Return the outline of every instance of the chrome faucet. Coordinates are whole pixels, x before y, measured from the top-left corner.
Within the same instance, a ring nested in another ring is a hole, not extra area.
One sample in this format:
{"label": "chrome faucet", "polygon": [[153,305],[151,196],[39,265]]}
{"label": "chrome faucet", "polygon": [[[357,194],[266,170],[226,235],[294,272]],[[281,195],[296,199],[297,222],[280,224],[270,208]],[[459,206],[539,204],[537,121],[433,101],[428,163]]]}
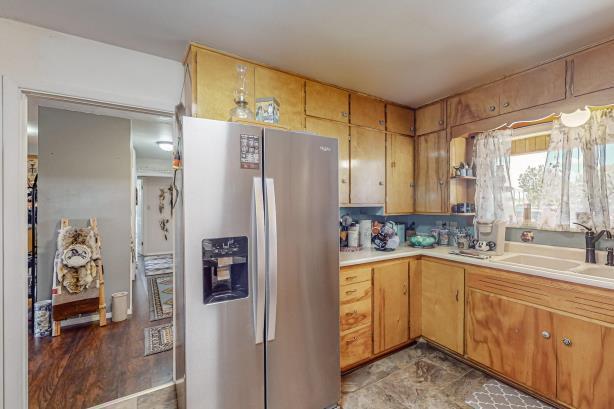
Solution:
{"label": "chrome faucet", "polygon": [[[572,223],[582,227],[586,229],[585,236],[585,245],[586,251],[585,262],[588,263],[596,264],[595,245],[601,238],[605,234],[608,239],[612,238],[611,232],[607,230],[603,230],[596,234],[594,230],[582,224],[578,223]],[[614,258],[614,251],[611,257]],[[612,265],[614,265],[614,260],[612,260]],[[610,257],[608,254],[608,263]]]}

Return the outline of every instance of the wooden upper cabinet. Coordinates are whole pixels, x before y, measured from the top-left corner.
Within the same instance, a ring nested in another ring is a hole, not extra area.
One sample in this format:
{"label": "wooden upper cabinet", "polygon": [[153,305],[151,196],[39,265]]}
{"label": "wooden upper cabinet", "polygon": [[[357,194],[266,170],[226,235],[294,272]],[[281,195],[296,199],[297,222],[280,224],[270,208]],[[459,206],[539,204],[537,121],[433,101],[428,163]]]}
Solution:
{"label": "wooden upper cabinet", "polygon": [[349,93],[341,89],[334,87],[307,80],[305,92],[306,97],[305,104],[305,111],[306,115],[328,119],[348,123],[349,121]]}
{"label": "wooden upper cabinet", "polygon": [[[276,98],[279,103],[280,117],[279,124],[293,130],[304,130],[304,79],[278,71],[258,66],[255,69],[255,99],[261,98],[272,97]],[[251,109],[255,111],[255,107]]]}
{"label": "wooden upper cabinet", "polygon": [[254,87],[255,70],[254,65],[217,53],[201,49],[196,49],[196,93],[193,97],[196,101],[196,117],[227,121],[230,117],[230,110],[235,107],[234,98],[234,92],[238,84],[236,66],[241,63],[247,67],[248,105],[251,110],[255,110]]}
{"label": "wooden upper cabinet", "polygon": [[375,130],[359,127],[351,127],[351,141],[350,145],[351,159],[351,180],[350,188],[351,196],[350,201],[354,204],[375,204],[380,205],[384,203],[385,199],[385,133]]}
{"label": "wooden upper cabinet", "polygon": [[452,264],[436,262],[429,259],[421,259],[422,293],[421,307],[422,311],[422,335],[427,338],[459,354],[463,354],[464,334],[464,268]]}
{"label": "wooden upper cabinet", "polygon": [[373,270],[373,300],[374,312],[373,321],[374,325],[373,344],[374,353],[379,353],[388,350],[409,341],[409,264],[406,260],[377,264]]}
{"label": "wooden upper cabinet", "polygon": [[[469,358],[552,399],[556,398],[556,341],[554,334],[554,321],[553,314],[547,310],[516,302],[470,288],[467,301],[466,322],[466,353]],[[519,357],[531,357],[531,359],[519,359]]]}
{"label": "wooden upper cabinet", "polygon": [[415,117],[416,135],[421,135],[436,132],[445,129],[446,125],[445,105],[445,101],[443,100],[422,107],[416,110]]}
{"label": "wooden upper cabinet", "polygon": [[415,211],[421,213],[448,213],[447,204],[449,195],[447,188],[449,180],[448,176],[449,160],[449,147],[445,131],[442,131],[415,137],[414,146],[415,176]]}
{"label": "wooden upper cabinet", "polygon": [[559,60],[533,69],[506,79],[502,81],[500,104],[500,113],[502,114],[565,99],[566,95],[566,64],[565,60]]}
{"label": "wooden upper cabinet", "polygon": [[557,351],[557,399],[574,408],[581,409],[605,409],[614,407],[614,390],[612,386],[614,382],[614,361],[612,357],[614,353],[614,328],[604,326],[581,319],[556,314],[555,319],[555,339]]}
{"label": "wooden upper cabinet", "polygon": [[385,130],[386,125],[385,116],[385,104],[384,102],[374,98],[358,94],[351,94],[350,105],[350,120],[352,124],[381,130]]}
{"label": "wooden upper cabinet", "polygon": [[415,135],[415,117],[414,112],[412,109],[401,107],[396,105],[386,104],[386,131],[407,135]]}
{"label": "wooden upper cabinet", "polygon": [[350,176],[349,171],[350,160],[349,151],[350,147],[349,132],[349,126],[343,123],[312,117],[306,117],[306,127],[307,131],[323,136],[333,137],[338,140],[339,168],[339,204],[349,204],[349,199]]}
{"label": "wooden upper cabinet", "polygon": [[454,97],[448,99],[448,117],[451,126],[460,125],[495,116],[500,113],[499,108],[502,82],[495,82],[495,83],[484,86]]}
{"label": "wooden upper cabinet", "polygon": [[571,70],[571,92],[573,96],[578,96],[614,87],[614,40],[602,45],[574,55],[570,58]]}
{"label": "wooden upper cabinet", "polygon": [[414,142],[413,137],[398,134],[388,133],[386,137],[386,196],[385,209],[387,214],[396,214],[409,213],[413,212],[414,208]]}

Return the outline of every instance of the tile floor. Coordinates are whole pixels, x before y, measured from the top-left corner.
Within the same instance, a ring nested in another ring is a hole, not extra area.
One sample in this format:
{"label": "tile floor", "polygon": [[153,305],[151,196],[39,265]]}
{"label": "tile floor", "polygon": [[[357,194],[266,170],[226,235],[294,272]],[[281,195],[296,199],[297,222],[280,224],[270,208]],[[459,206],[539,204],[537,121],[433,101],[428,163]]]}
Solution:
{"label": "tile floor", "polygon": [[103,406],[106,409],[176,409],[177,406],[175,386],[174,385],[155,391],[151,393],[142,395],[116,403]]}
{"label": "tile floor", "polygon": [[[342,382],[342,409],[446,409],[469,408],[499,409],[508,408],[549,408],[548,406],[509,387],[505,386],[511,392],[522,395],[527,404],[517,406],[505,404],[503,396],[489,396],[485,394],[483,384],[496,382],[492,377],[472,368],[423,342],[419,342],[414,345],[357,370],[343,377]],[[475,393],[482,393],[480,405],[472,401],[470,406],[466,401],[470,401]]]}

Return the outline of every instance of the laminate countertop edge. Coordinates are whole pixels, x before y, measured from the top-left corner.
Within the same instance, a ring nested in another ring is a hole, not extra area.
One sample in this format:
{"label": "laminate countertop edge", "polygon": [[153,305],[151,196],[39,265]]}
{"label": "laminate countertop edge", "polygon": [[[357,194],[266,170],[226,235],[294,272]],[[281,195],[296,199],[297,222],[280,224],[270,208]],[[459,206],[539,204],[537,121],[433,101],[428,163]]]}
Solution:
{"label": "laminate countertop edge", "polygon": [[364,250],[353,252],[340,252],[340,267],[345,267],[410,257],[424,256],[471,265],[502,270],[563,281],[595,287],[614,290],[614,267],[607,267],[612,269],[612,278],[603,277],[570,271],[561,271],[536,268],[497,261],[502,258],[525,253],[507,252],[501,256],[495,256],[485,260],[451,254],[449,252],[453,248],[444,246],[431,249],[421,249],[405,246],[389,252],[384,252],[372,250]]}

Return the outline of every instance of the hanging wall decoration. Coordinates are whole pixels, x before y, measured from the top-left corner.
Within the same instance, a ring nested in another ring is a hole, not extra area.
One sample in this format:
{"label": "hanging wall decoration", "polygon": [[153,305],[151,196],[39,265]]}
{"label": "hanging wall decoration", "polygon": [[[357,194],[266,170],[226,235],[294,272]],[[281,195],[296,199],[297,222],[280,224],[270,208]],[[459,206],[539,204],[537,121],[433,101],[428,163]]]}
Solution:
{"label": "hanging wall decoration", "polygon": [[168,228],[170,220],[164,216],[164,211],[166,207],[166,201],[167,195],[172,195],[172,185],[167,188],[160,188],[159,199],[159,207],[158,207],[161,218],[159,224],[165,240],[168,240],[169,228]]}

